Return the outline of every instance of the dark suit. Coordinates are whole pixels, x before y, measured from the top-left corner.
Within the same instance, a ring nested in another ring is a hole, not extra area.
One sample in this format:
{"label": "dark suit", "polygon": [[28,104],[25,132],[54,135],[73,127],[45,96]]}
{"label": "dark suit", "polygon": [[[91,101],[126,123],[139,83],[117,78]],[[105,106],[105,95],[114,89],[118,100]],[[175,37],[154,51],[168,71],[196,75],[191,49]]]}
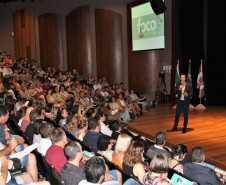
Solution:
{"label": "dark suit", "polygon": [[200,185],[223,185],[223,184],[212,169],[208,167],[202,166],[201,164],[191,163],[186,163],[183,167],[183,171],[184,175],[200,183]]}
{"label": "dark suit", "polygon": [[177,129],[177,128],[181,111],[183,110],[184,118],[184,130],[186,130],[188,121],[188,114],[190,102],[190,97],[192,96],[193,92],[192,87],[190,83],[186,82],[186,83],[185,87],[184,92],[188,93],[188,96],[184,96],[184,100],[181,100],[182,92],[181,88],[180,90],[179,88],[181,84],[182,83],[177,83],[174,89],[174,92],[177,97],[176,101],[177,103],[175,118],[174,127],[173,127],[176,131]]}

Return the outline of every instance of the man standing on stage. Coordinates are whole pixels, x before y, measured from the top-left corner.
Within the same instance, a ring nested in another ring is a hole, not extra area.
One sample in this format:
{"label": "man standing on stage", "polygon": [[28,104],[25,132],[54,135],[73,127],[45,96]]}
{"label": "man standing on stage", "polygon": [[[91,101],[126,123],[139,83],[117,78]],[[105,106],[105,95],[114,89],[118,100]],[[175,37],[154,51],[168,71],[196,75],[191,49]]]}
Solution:
{"label": "man standing on stage", "polygon": [[171,129],[166,131],[171,132],[176,132],[179,120],[180,114],[183,108],[184,120],[184,127],[182,131],[183,134],[187,132],[188,114],[190,102],[190,97],[192,96],[193,92],[193,91],[192,87],[190,83],[186,82],[186,76],[185,74],[181,74],[180,77],[181,82],[177,83],[174,89],[175,94],[177,97],[176,101],[177,103],[175,118],[174,127]]}

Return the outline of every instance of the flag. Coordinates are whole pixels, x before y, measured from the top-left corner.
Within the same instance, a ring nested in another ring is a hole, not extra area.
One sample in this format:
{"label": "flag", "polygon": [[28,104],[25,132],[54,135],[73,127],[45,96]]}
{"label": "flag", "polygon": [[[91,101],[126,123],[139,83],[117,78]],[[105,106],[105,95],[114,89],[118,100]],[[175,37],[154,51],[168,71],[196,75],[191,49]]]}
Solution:
{"label": "flag", "polygon": [[199,90],[199,98],[201,99],[204,95],[204,89],[203,74],[203,70],[202,61],[201,61],[199,73],[197,79],[197,87]]}
{"label": "flag", "polygon": [[176,85],[176,84],[180,82],[180,78],[179,67],[179,61],[178,61],[176,69],[175,82],[175,87]]}
{"label": "flag", "polygon": [[[188,81],[191,85],[192,87],[192,82],[191,69],[191,61],[189,61],[189,66],[188,70],[187,83]],[[189,97],[192,98],[192,97],[193,96]]]}

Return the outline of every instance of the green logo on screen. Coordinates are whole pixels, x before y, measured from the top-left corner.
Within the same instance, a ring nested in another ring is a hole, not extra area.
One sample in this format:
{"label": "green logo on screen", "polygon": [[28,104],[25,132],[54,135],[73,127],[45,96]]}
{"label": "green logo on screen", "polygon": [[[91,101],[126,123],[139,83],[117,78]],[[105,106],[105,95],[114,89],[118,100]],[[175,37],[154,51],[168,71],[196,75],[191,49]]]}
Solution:
{"label": "green logo on screen", "polygon": [[164,19],[164,14],[157,15],[157,16],[154,14],[150,14],[144,16],[135,18],[132,20],[133,32],[133,40],[145,39],[146,38],[156,37],[163,36],[164,34],[164,23],[163,25]]}

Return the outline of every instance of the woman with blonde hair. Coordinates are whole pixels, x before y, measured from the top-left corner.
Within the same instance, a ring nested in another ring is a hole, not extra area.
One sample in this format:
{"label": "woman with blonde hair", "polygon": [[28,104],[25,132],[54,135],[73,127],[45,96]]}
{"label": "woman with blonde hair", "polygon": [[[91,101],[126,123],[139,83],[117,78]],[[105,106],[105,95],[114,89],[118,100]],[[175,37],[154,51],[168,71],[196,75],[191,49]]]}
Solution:
{"label": "woman with blonde hair", "polygon": [[70,122],[69,122],[67,127],[67,131],[76,137],[76,135],[78,131],[78,122],[83,119],[83,117],[77,114],[75,115],[74,115]]}
{"label": "woman with blonde hair", "polygon": [[123,170],[129,174],[138,177],[139,181],[142,182],[145,174],[145,166],[143,154],[144,152],[144,147],[143,143],[139,141],[134,141],[136,142],[132,142],[127,151],[125,154],[123,161]]}
{"label": "woman with blonde hair", "polygon": [[169,167],[168,158],[165,153],[157,153],[153,158],[150,164],[150,167],[151,171],[145,174],[145,175],[143,179],[143,184],[146,185],[170,185],[167,178],[168,174]]}
{"label": "woman with blonde hair", "polygon": [[115,147],[112,157],[112,162],[119,166],[121,169],[122,167],[123,159],[125,154],[131,143],[132,139],[132,137],[131,137],[126,134],[120,134],[118,137]]}

